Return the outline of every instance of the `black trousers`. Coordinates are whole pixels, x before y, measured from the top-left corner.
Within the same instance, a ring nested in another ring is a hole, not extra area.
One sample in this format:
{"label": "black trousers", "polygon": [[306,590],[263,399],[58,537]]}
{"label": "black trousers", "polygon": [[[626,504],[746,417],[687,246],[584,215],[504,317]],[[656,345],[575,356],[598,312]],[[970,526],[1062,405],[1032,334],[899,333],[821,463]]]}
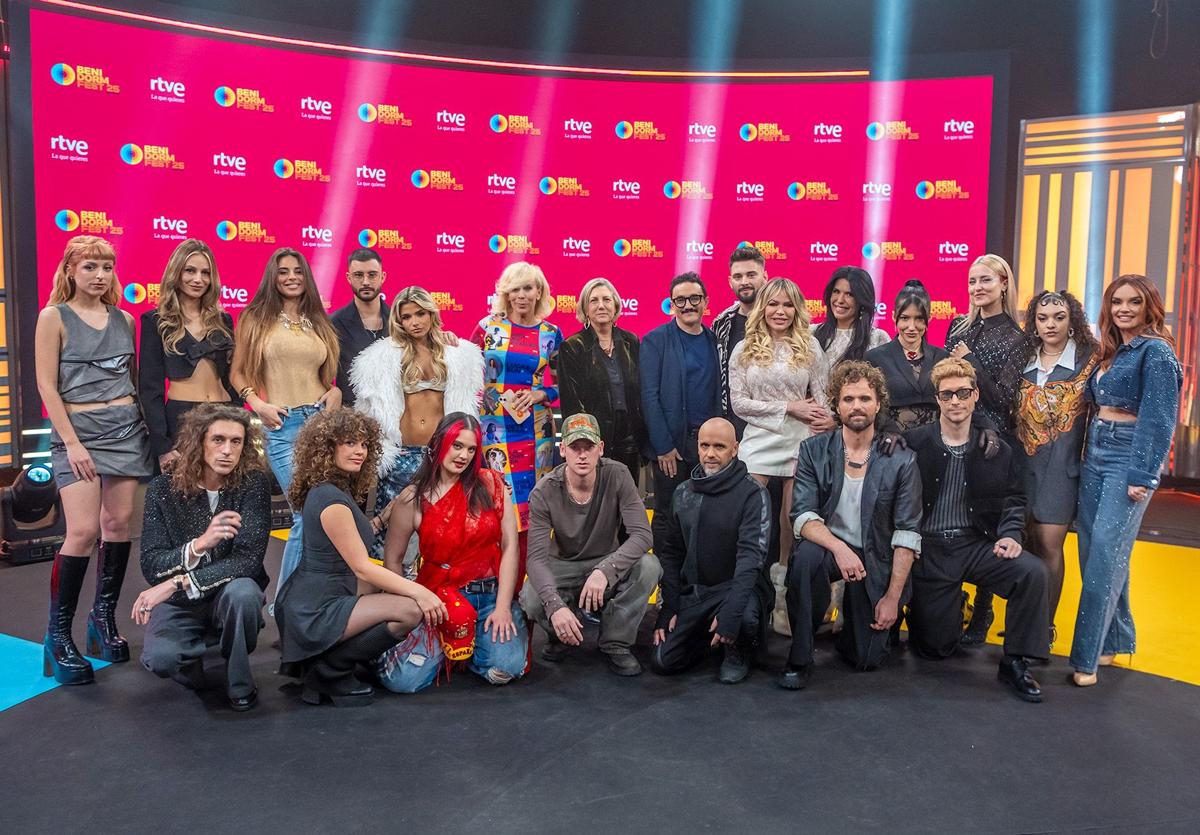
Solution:
{"label": "black trousers", "polygon": [[999,558],[993,552],[994,542],[977,536],[946,539],[922,536],[923,551],[912,570],[913,592],[907,619],[913,648],[924,657],[941,658],[955,654],[962,629],[962,582],[970,582],[1006,599],[1004,654],[1040,659],[1047,659],[1049,638],[1047,572],[1042,560],[1025,549],[1016,559]]}
{"label": "black trousers", "polygon": [[682,457],[683,461],[676,461],[676,475],[671,477],[664,474],[656,459],[651,461],[654,479],[654,515],[651,523],[655,554],[661,553],[664,538],[673,495],[678,486],[690,478],[693,470],[699,463],[696,441],[696,434],[692,433],[688,439],[688,449],[677,450]]}
{"label": "black trousers", "polygon": [[[652,667],[656,673],[668,675],[684,672],[704,659],[709,654],[713,634],[709,629],[728,593],[729,584],[725,583],[702,591],[685,594],[681,600],[675,628],[667,632],[665,640],[656,646],[652,658]],[[737,642],[747,648],[756,642],[760,634],[763,614],[759,596],[752,590],[743,616]]]}
{"label": "black trousers", "polygon": [[[831,582],[842,578],[832,552],[806,540],[800,540],[792,551],[787,580],[787,605],[792,634],[792,643],[788,658],[788,664],[803,666],[812,665],[814,637],[831,602]],[[871,628],[874,618],[874,608],[863,581],[846,582],[842,605],[844,625],[835,642],[837,651],[847,663],[861,671],[876,670],[889,655],[893,642],[893,630],[879,631]]]}
{"label": "black trousers", "polygon": [[177,605],[168,601],[153,608],[147,629],[141,661],[146,668],[160,677],[169,677],[188,686],[191,680],[185,671],[189,666],[200,661],[208,645],[218,642],[227,664],[227,694],[232,697],[245,697],[256,689],[248,658],[256,646],[258,634],[264,624],[262,613],[265,597],[257,583],[248,578],[237,578],[225,584],[209,599]]}

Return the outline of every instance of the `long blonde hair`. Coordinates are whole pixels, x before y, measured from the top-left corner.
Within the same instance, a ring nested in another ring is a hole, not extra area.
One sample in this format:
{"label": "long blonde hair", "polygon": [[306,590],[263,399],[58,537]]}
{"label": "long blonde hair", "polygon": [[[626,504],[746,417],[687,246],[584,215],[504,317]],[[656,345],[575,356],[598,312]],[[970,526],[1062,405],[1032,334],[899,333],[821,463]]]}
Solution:
{"label": "long blonde hair", "polygon": [[179,287],[186,262],[193,254],[202,254],[207,259],[211,274],[210,284],[199,301],[200,315],[205,337],[214,332],[220,332],[227,336],[233,338],[223,321],[220,300],[220,282],[214,256],[209,246],[199,239],[189,238],[178,245],[172,254],[165,268],[160,287],[160,295],[157,311],[159,320],[158,325],[165,352],[178,354],[178,344],[187,332],[179,292]]}
{"label": "long blonde hair", "polygon": [[326,346],[326,359],[319,372],[320,382],[327,388],[332,386],[335,377],[339,355],[339,345],[336,333],[325,310],[310,267],[303,254],[293,248],[281,247],[269,257],[260,286],[238,319],[236,338],[239,349],[235,355],[241,358],[241,372],[249,383],[257,389],[265,386],[263,372],[266,337],[276,324],[283,309],[283,300],[276,287],[276,275],[280,261],[287,256],[296,257],[305,278],[305,291],[299,302],[299,312],[311,322],[315,334]]}
{"label": "long blonde hair", "polygon": [[[1015,276],[1009,263],[999,255],[988,253],[978,257],[971,263],[971,269],[980,264],[993,271],[1004,283],[1002,291],[1002,303],[1004,312],[1015,322],[1017,318],[1017,290]],[[949,336],[954,336],[965,333],[973,324],[982,318],[982,311],[973,301],[969,301],[969,312],[952,330]]]}
{"label": "long blonde hair", "polygon": [[539,266],[523,261],[513,263],[504,268],[496,284],[491,313],[508,318],[511,309],[507,296],[514,287],[526,280],[532,280],[537,288],[539,296],[535,311],[535,318],[540,321],[546,318],[554,308],[547,279]]}
{"label": "long blonde hair", "polygon": [[[111,260],[115,265],[116,255],[111,243],[101,237],[86,235],[81,235],[70,238],[54,275],[52,290],[48,302],[49,306],[67,302],[73,298],[76,288],[74,279],[69,274],[80,262],[88,259]],[[114,269],[112,280],[108,289],[101,298],[102,303],[111,306],[118,306],[121,299],[122,288]]]}
{"label": "long blonde hair", "polygon": [[798,285],[786,278],[776,278],[768,282],[758,293],[754,304],[748,317],[740,361],[743,366],[757,365],[770,366],[775,360],[775,342],[766,320],[766,303],[776,294],[782,292],[793,305],[796,312],[790,327],[781,340],[790,350],[789,367],[796,369],[806,368],[810,366],[814,358],[810,343],[810,319],[804,297]]}
{"label": "long blonde hair", "polygon": [[394,299],[389,314],[389,332],[391,339],[402,347],[401,364],[401,383],[406,387],[414,385],[423,379],[417,357],[417,344],[401,325],[401,309],[404,304],[414,304],[431,314],[431,326],[425,338],[432,355],[434,379],[439,383],[445,383],[448,377],[443,336],[443,326],[438,306],[427,290],[418,286],[410,286],[403,289]]}

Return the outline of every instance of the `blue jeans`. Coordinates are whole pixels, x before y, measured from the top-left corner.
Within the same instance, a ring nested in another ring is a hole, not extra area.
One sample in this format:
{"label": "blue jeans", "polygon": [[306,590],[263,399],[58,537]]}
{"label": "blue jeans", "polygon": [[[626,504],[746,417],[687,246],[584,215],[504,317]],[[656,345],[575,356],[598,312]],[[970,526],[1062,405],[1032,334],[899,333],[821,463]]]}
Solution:
{"label": "blue jeans", "polygon": [[1135,649],[1135,630],[1129,603],[1129,579],[1131,551],[1153,491],[1141,502],[1132,502],[1127,493],[1134,424],[1094,419],[1090,427],[1079,491],[1077,526],[1082,587],[1070,658],[1070,665],[1082,673],[1095,673],[1100,655],[1133,653]]}
{"label": "blue jeans", "polygon": [[[410,484],[428,454],[428,446],[402,445],[398,456],[390,471],[378,478],[376,501],[376,513],[382,513],[388,504]],[[383,560],[387,530],[386,525],[376,536],[370,550],[370,557]],[[415,549],[411,555],[412,560],[405,558],[406,577],[413,579],[406,571],[415,560]]]}
{"label": "blue jeans", "polygon": [[[315,405],[305,405],[291,408],[278,429],[265,429],[265,451],[268,462],[277,482],[286,496],[292,479],[294,442],[303,424],[322,408]],[[302,554],[302,509],[293,508],[293,521],[284,550],[280,572],[277,582],[276,593],[299,564]]]}
{"label": "blue jeans", "polygon": [[[444,658],[443,650],[435,632],[423,622],[399,643],[381,656],[376,668],[381,684],[389,690],[399,693],[415,693],[433,685]],[[484,623],[495,608],[495,593],[471,594],[464,591],[464,595],[477,610],[477,618],[474,651],[467,668],[486,679],[491,668],[514,680],[525,673],[528,662],[529,635],[523,612],[514,600],[511,609],[517,635],[505,642],[498,642],[492,633],[484,632]]]}

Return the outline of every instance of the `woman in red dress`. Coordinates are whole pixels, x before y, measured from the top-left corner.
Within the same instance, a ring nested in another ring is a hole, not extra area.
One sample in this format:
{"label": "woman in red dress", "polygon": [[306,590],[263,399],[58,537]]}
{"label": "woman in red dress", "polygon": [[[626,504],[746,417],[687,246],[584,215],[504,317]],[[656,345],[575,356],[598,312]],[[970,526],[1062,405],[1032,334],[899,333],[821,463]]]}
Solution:
{"label": "woman in red dress", "polygon": [[405,548],[414,529],[418,534],[420,555],[417,583],[435,592],[446,604],[448,619],[436,628],[423,625],[379,659],[380,682],[394,692],[413,693],[434,683],[442,660],[468,661],[468,668],[494,685],[502,685],[522,676],[527,668],[529,636],[522,611],[514,601],[518,569],[517,518],[503,475],[481,466],[481,426],[476,416],[456,411],[443,417],[429,442],[429,454],[412,482],[399,496],[390,514],[384,561],[387,569],[402,575]]}

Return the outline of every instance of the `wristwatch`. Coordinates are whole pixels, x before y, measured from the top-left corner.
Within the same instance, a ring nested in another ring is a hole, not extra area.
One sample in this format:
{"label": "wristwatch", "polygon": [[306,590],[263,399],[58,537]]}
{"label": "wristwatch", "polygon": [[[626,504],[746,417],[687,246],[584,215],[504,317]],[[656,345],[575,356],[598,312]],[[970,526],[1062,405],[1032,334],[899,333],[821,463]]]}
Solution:
{"label": "wristwatch", "polygon": [[184,578],[178,575],[173,578],[173,584],[177,592],[178,591],[183,591],[184,587]]}

